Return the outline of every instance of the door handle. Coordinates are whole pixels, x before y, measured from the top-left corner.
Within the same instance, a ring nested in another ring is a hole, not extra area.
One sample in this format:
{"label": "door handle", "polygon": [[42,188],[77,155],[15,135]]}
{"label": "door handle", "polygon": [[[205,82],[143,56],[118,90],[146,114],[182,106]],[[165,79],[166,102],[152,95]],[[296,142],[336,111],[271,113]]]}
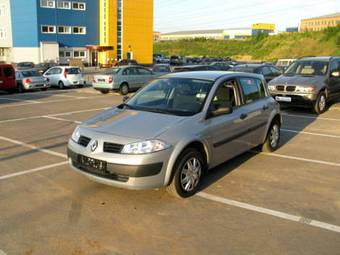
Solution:
{"label": "door handle", "polygon": [[240,119],[243,120],[247,118],[249,116],[246,114],[241,114]]}

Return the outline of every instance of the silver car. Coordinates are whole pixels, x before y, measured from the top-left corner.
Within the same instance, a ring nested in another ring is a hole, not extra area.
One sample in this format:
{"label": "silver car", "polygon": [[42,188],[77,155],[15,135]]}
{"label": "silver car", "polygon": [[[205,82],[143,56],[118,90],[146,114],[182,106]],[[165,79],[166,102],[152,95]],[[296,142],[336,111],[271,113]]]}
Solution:
{"label": "silver car", "polygon": [[16,79],[18,91],[20,93],[30,90],[46,90],[50,87],[49,86],[45,78],[36,70],[17,70],[16,73]]}
{"label": "silver car", "polygon": [[137,90],[144,86],[157,76],[153,72],[146,68],[139,66],[124,66],[117,68],[109,69],[103,74],[95,75],[93,81],[93,88],[99,91],[104,94],[108,93],[114,90],[120,91],[121,95],[127,95],[130,91]]}
{"label": "silver car", "polygon": [[279,104],[269,95],[263,76],[242,73],[214,72],[205,71],[169,74],[155,80],[141,90],[134,96],[115,108],[110,109],[86,121],[75,129],[68,143],[68,156],[71,168],[95,181],[117,187],[131,189],[146,189],[166,186],[168,191],[179,197],[187,197],[193,195],[198,189],[205,172],[224,162],[257,146],[262,145],[263,150],[271,152],[279,147],[281,119]]}
{"label": "silver car", "polygon": [[45,72],[43,76],[47,79],[49,85],[52,86],[56,86],[60,89],[63,89],[67,87],[82,87],[86,84],[85,83],[83,76],[79,67],[73,66],[56,66],[49,69]]}

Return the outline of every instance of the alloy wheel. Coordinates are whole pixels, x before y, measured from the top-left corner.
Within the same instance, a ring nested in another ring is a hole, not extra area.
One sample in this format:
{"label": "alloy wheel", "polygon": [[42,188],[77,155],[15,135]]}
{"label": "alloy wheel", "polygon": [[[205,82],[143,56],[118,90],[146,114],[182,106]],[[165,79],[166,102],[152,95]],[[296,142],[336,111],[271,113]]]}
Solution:
{"label": "alloy wheel", "polygon": [[186,162],[183,166],[180,177],[180,181],[182,189],[186,192],[190,192],[194,190],[197,186],[199,183],[202,172],[202,165],[199,159],[198,159],[194,157],[186,161]]}

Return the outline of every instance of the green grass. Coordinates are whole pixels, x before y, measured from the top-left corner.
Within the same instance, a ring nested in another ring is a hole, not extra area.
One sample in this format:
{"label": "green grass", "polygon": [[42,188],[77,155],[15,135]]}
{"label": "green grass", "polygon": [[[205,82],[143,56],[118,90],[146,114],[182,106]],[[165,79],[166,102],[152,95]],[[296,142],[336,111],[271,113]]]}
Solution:
{"label": "green grass", "polygon": [[315,56],[340,55],[340,26],[336,27],[330,28],[320,32],[286,33],[273,36],[262,35],[244,40],[240,41],[232,40],[227,41],[219,40],[209,40],[202,38],[169,42],[159,42],[154,44],[154,52],[169,56],[172,55],[199,57],[205,56],[209,57],[230,57],[238,59],[251,60],[265,60],[269,61],[284,58],[297,58],[305,56]]}

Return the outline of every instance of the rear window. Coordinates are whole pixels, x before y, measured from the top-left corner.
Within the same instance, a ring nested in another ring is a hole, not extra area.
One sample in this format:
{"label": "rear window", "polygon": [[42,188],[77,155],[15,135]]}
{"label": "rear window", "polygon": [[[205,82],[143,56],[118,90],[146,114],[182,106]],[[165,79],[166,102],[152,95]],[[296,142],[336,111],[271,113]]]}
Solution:
{"label": "rear window", "polygon": [[31,77],[42,76],[38,73],[40,72],[34,71],[23,71],[22,74],[24,77]]}
{"label": "rear window", "polygon": [[68,74],[81,74],[81,72],[79,68],[67,68],[66,71]]}
{"label": "rear window", "polygon": [[259,79],[247,78],[240,78],[240,84],[243,92],[245,103],[248,104],[258,100],[266,96],[265,93],[265,91],[263,83]]}
{"label": "rear window", "polygon": [[112,68],[114,69],[109,69],[104,72],[104,74],[109,75],[116,74],[122,69],[118,68]]}

